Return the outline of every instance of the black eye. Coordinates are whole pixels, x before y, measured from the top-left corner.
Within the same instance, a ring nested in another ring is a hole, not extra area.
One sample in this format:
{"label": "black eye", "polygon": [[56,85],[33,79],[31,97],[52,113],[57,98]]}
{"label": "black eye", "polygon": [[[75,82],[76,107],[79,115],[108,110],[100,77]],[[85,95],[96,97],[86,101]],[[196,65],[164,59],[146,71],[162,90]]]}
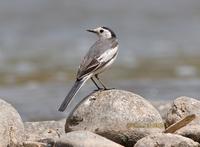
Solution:
{"label": "black eye", "polygon": [[104,31],[105,30],[100,30],[100,33],[103,33]]}

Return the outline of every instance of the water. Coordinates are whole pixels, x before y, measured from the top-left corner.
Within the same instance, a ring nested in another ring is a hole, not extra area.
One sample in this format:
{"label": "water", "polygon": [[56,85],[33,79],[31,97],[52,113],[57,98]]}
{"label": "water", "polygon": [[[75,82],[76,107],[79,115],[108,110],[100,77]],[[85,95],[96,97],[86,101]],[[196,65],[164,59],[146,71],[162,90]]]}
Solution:
{"label": "water", "polygon": [[[56,111],[71,87],[72,83],[70,82],[69,84],[59,83],[52,83],[40,84],[38,85],[34,83],[18,87],[16,86],[12,87],[0,88],[1,97],[2,97],[13,105],[14,105],[21,115],[24,121],[49,120],[57,120],[63,118],[66,114]],[[117,89],[127,90],[140,95],[153,103],[157,103],[165,101],[167,102],[171,101],[180,96],[187,96],[195,98],[200,99],[199,95],[200,95],[199,89],[200,85],[200,79],[190,80],[174,80],[166,79],[164,80],[132,80],[114,81],[106,84],[110,87],[113,87]],[[94,85],[89,81],[81,90],[76,97],[85,97],[95,89]]]}
{"label": "water", "polygon": [[[79,0],[59,0],[55,1],[51,0],[24,0],[16,1],[8,0],[6,1],[0,0],[0,96],[11,103],[18,109],[24,120],[34,120],[59,119],[65,115],[56,111],[58,106],[67,92],[71,85],[81,58],[95,40],[95,36],[88,33],[84,30],[100,25],[104,25],[112,28],[116,33],[119,39],[120,46],[120,50],[118,58],[114,66],[104,79],[111,85],[118,88],[132,91],[139,94],[151,100],[170,100],[178,96],[183,95],[190,96],[198,98],[200,94],[198,89],[200,76],[200,64],[199,60],[200,54],[199,43],[200,33],[200,1],[196,0],[150,0],[133,1],[123,0],[97,1],[87,0],[83,1]],[[82,96],[91,91],[91,86],[82,90],[78,96]]]}

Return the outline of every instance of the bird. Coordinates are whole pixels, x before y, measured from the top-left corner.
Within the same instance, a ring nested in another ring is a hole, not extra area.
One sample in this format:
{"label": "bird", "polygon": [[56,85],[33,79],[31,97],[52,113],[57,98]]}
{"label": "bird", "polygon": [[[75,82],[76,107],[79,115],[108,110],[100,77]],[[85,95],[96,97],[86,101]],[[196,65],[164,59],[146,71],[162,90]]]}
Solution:
{"label": "bird", "polygon": [[[76,107],[82,102],[84,98],[76,98],[75,101],[75,105],[72,106],[73,97],[75,96],[80,89],[85,83],[87,81],[88,81],[90,78],[97,88],[97,90],[107,90],[106,86],[103,83],[100,79],[98,75],[107,69],[112,65],[116,58],[118,53],[118,49],[119,45],[118,44],[118,40],[115,33],[109,28],[104,26],[103,26],[93,29],[89,29],[86,31],[96,34],[98,37],[97,41],[91,46],[89,50],[84,57],[81,62],[76,76],[76,80],[74,84],[62,103],[58,110],[59,111],[63,112],[67,108],[69,115],[73,112]],[[100,87],[95,80],[96,79],[103,88],[100,88]]]}

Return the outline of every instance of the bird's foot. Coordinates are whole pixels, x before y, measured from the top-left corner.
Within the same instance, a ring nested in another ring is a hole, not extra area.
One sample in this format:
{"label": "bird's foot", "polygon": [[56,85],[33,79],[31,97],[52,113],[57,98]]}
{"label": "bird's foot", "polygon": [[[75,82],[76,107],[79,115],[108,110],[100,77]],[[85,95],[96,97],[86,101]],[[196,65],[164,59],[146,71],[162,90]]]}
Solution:
{"label": "bird's foot", "polygon": [[97,89],[93,91],[102,91],[106,89],[103,88],[99,88]]}
{"label": "bird's foot", "polygon": [[116,88],[114,88],[104,88],[104,90],[112,90]]}
{"label": "bird's foot", "polygon": [[93,91],[95,91],[95,92],[99,91],[103,91],[112,90],[116,88],[100,88]]}

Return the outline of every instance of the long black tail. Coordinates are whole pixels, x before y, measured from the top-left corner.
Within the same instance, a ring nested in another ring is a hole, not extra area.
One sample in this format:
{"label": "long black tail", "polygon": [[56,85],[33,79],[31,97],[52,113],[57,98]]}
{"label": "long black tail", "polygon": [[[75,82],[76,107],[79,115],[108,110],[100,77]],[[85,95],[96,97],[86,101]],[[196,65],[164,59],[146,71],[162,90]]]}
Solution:
{"label": "long black tail", "polygon": [[72,99],[76,94],[82,86],[86,81],[88,79],[83,79],[79,80],[76,80],[76,81],[68,94],[65,98],[60,107],[58,110],[62,112],[65,110]]}

